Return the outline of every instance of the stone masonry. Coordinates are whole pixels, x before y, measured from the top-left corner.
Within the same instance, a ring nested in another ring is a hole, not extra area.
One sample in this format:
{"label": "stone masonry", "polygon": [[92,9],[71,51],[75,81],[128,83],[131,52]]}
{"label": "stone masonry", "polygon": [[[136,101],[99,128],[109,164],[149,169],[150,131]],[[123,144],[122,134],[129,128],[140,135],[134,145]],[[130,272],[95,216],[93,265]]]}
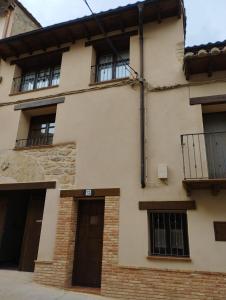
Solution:
{"label": "stone masonry", "polygon": [[61,189],[74,187],[75,181],[75,173],[76,145],[72,143],[69,144],[64,144],[52,146],[48,146],[29,148],[21,150],[1,151],[0,154],[0,183],[24,182],[45,181],[52,181],[56,180],[59,184]]}

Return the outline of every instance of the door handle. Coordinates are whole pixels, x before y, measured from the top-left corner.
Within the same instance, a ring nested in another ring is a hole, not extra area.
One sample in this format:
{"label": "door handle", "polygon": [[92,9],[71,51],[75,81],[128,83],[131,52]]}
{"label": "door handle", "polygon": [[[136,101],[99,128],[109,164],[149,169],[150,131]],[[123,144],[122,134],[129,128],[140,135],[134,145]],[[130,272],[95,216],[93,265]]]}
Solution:
{"label": "door handle", "polygon": [[42,223],[42,220],[37,220],[34,222],[38,223]]}

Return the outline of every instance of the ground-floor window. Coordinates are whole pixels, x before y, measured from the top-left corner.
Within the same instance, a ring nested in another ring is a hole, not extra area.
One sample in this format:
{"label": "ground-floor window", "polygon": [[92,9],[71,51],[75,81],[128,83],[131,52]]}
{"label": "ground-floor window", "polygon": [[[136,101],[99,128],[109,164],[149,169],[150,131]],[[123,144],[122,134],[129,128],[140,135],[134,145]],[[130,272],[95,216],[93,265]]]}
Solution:
{"label": "ground-floor window", "polygon": [[187,228],[187,216],[186,212],[178,212],[148,211],[149,221],[149,235],[150,239],[149,244],[149,255],[153,256],[164,256],[185,257],[189,257],[188,229]]}

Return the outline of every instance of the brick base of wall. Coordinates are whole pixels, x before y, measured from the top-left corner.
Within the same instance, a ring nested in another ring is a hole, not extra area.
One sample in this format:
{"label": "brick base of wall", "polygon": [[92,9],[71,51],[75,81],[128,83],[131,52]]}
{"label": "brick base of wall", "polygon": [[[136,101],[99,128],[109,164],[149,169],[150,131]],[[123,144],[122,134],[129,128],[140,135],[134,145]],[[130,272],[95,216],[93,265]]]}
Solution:
{"label": "brick base of wall", "polygon": [[34,281],[41,284],[54,286],[62,288],[66,288],[71,287],[71,280],[73,267],[73,263],[75,243],[76,230],[77,218],[77,205],[76,201],[72,198],[62,198],[60,201],[57,229],[56,236],[56,241],[54,258],[52,262],[47,262],[37,261],[35,265]]}
{"label": "brick base of wall", "polygon": [[226,300],[226,274],[219,274],[195,272],[171,271],[166,270],[150,269],[122,268],[116,267],[112,269],[112,277],[110,274],[105,282],[104,286],[102,286],[102,295],[121,299],[152,300],[197,300]]}
{"label": "brick base of wall", "polygon": [[[119,197],[105,197],[105,205],[103,255],[102,268],[102,278],[101,295],[120,299],[147,300],[176,300],[226,300],[226,274],[201,272],[162,270],[157,269],[120,267],[118,263],[119,229]],[[59,214],[56,239],[55,253],[53,262],[36,262],[34,280],[38,283],[50,285],[65,288],[70,288],[72,274],[75,244],[77,217],[77,202],[72,198],[63,198],[60,202]]]}

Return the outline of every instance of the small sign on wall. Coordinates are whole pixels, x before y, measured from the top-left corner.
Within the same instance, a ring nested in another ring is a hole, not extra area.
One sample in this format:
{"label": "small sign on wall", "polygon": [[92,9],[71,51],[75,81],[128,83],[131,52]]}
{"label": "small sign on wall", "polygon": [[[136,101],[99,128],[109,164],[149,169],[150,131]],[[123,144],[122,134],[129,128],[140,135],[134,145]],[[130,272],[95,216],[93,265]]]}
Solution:
{"label": "small sign on wall", "polygon": [[86,189],[84,192],[85,197],[89,197],[94,196],[93,190],[91,189]]}

